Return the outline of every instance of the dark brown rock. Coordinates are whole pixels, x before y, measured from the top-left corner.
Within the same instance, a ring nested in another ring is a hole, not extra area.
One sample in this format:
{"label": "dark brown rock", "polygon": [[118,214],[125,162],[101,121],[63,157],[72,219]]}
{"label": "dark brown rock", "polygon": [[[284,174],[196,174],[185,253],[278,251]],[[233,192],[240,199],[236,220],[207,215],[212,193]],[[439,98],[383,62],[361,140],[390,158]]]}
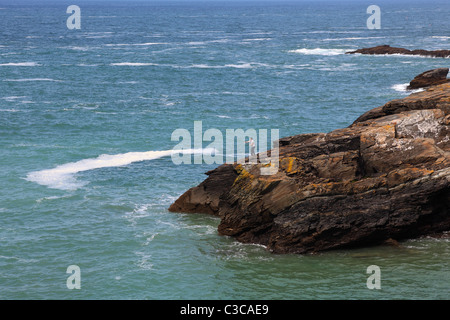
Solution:
{"label": "dark brown rock", "polygon": [[209,177],[197,187],[190,189],[171,206],[171,211],[196,212],[205,212],[218,215],[221,219],[218,229],[220,234],[234,237],[240,241],[266,245],[269,250],[278,253],[308,253],[341,248],[380,244],[391,238],[398,240],[439,233],[450,228],[450,82],[432,87],[404,98],[391,101],[367,112],[356,120],[351,126],[327,133],[303,134],[280,139],[278,172],[270,176],[260,174],[261,164],[245,164],[223,165],[208,173]]}
{"label": "dark brown rock", "polygon": [[438,69],[429,70],[424,72],[417,76],[412,80],[407,88],[409,90],[423,88],[448,82],[450,82],[450,79],[447,79],[447,75],[450,68],[436,68]]}
{"label": "dark brown rock", "polygon": [[357,53],[362,54],[377,55],[392,54],[415,55],[446,58],[450,57],[450,50],[434,50],[430,51],[421,49],[413,50],[406,49],[404,48],[392,47],[388,45],[381,45],[376,47],[364,48],[353,51],[345,52],[348,54],[353,54]]}

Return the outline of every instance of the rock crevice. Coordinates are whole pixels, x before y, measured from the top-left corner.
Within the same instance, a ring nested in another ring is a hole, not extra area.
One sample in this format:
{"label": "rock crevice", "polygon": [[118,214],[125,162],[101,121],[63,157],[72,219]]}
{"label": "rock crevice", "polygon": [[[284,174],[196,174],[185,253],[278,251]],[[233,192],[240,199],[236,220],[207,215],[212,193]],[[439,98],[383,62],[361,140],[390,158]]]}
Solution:
{"label": "rock crevice", "polygon": [[446,58],[450,57],[450,50],[426,50],[420,49],[410,50],[405,48],[393,47],[389,45],[381,45],[374,47],[357,49],[357,50],[346,52],[346,54],[358,54],[381,55],[399,54],[406,55],[414,55],[430,57],[442,58]]}

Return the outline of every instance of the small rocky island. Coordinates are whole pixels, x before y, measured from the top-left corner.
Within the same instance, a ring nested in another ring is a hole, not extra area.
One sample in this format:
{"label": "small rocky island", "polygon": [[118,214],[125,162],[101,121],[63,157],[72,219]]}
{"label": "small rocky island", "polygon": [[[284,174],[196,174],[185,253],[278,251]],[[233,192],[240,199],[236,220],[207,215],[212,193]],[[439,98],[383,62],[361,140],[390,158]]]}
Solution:
{"label": "small rocky island", "polygon": [[446,58],[450,57],[450,50],[434,50],[430,51],[421,49],[411,50],[403,48],[393,47],[386,45],[375,46],[377,47],[364,48],[353,51],[346,52],[346,54],[353,54],[360,53],[358,54],[380,55],[393,54],[412,55],[416,55],[430,57],[442,58]]}
{"label": "small rocky island", "polygon": [[[440,233],[450,229],[450,82],[439,83],[422,83],[426,90],[412,94],[404,98],[390,101],[363,114],[350,126],[327,133],[302,134],[279,139],[279,171],[273,175],[260,175],[261,164],[226,164],[206,173],[208,177],[201,184],[190,189],[178,198],[168,209],[174,212],[217,214],[221,219],[218,229],[220,234],[234,237],[241,242],[262,244],[275,253],[314,253],[327,250],[380,244],[388,240],[399,240]],[[442,69],[433,73],[443,75]],[[421,75],[424,79],[435,79]]]}

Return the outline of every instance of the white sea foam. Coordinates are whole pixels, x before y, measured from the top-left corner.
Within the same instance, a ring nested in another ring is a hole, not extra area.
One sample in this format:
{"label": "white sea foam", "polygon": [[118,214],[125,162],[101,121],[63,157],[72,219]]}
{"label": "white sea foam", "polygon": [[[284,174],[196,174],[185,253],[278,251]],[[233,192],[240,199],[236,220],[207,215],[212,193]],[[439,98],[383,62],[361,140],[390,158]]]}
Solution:
{"label": "white sea foam", "polygon": [[347,49],[330,49],[316,48],[312,49],[302,48],[301,49],[289,50],[288,52],[292,53],[296,53],[308,55],[318,55],[331,56],[344,54],[349,50]]}
{"label": "white sea foam", "polygon": [[82,64],[77,64],[77,66],[86,67],[91,67],[100,66],[97,64],[88,64],[80,63]]}
{"label": "white sea foam", "polygon": [[250,63],[243,63],[239,64],[229,64],[225,65],[225,67],[234,68],[243,69],[254,68],[252,67],[257,66],[259,65],[260,67],[260,64],[255,65]]}
{"label": "white sea foam", "polygon": [[425,90],[423,89],[407,90],[407,85],[408,87],[409,83],[405,83],[401,84],[396,84],[390,87],[396,91],[404,93],[412,93],[421,92]]}
{"label": "white sea foam", "polygon": [[273,39],[271,38],[251,38],[247,39],[243,39],[242,41],[269,41]]}
{"label": "white sea foam", "polygon": [[25,62],[15,63],[12,62],[8,63],[4,63],[0,64],[0,66],[26,66],[30,67],[35,66],[39,66],[41,65],[36,62]]}
{"label": "white sea foam", "polygon": [[266,64],[260,63],[253,63],[241,62],[243,63],[232,64],[218,65],[198,64],[193,64],[189,66],[185,67],[178,67],[181,68],[193,68],[212,69],[233,68],[240,69],[249,69],[261,67],[269,67],[271,66]]}
{"label": "white sea foam", "polygon": [[75,174],[82,172],[101,168],[125,166],[135,162],[147,161],[169,156],[173,153],[194,154],[199,153],[210,154],[216,151],[210,148],[205,149],[168,150],[162,151],[130,152],[121,154],[111,155],[105,154],[101,155],[96,158],[91,158],[85,159],[75,162],[67,163],[54,168],[31,172],[27,174],[26,180],[34,182],[52,188],[64,190],[74,190],[86,184],[85,182],[81,182],[76,180]]}
{"label": "white sea foam", "polygon": [[0,255],[0,259],[11,260],[12,260],[23,263],[34,263],[39,261],[40,260],[34,259],[26,259],[14,256],[6,256]]}
{"label": "white sea foam", "polygon": [[7,97],[3,97],[0,99],[5,100],[11,102],[16,100],[17,99],[22,99],[28,97],[26,96],[5,96]]}
{"label": "white sea foam", "polygon": [[67,49],[77,51],[81,51],[85,52],[90,50],[94,48],[93,47],[85,46],[68,46],[66,47],[60,47],[63,49]]}
{"label": "white sea foam", "polygon": [[363,31],[337,31],[325,30],[321,30],[319,31],[305,31],[300,33],[304,33],[319,34],[325,33],[326,34],[332,33],[349,34],[360,33]]}

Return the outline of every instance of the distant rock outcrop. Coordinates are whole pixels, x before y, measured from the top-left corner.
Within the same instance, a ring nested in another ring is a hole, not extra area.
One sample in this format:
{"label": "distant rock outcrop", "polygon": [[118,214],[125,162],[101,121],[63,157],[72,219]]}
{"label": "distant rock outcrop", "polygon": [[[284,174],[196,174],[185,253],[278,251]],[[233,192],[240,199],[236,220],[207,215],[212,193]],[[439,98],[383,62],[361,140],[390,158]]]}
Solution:
{"label": "distant rock outcrop", "polygon": [[411,50],[403,48],[393,47],[386,45],[375,46],[377,47],[364,48],[353,51],[346,52],[346,54],[356,54],[354,53],[373,55],[398,54],[409,55],[416,55],[432,57],[437,57],[446,58],[450,57],[450,50],[433,50],[431,51],[419,49],[415,50]]}
{"label": "distant rock outcrop", "polygon": [[198,186],[186,191],[168,210],[179,212],[204,212],[218,216],[222,219],[218,227],[219,234],[231,236],[242,242],[262,244],[275,253],[307,253],[333,249],[377,244],[450,230],[450,82],[430,87],[425,91],[386,103],[363,114],[349,127],[326,133],[303,134],[279,139],[279,171],[272,176],[260,175],[261,164],[244,164],[222,165],[207,173],[208,178]]}
{"label": "distant rock outcrop", "polygon": [[450,79],[447,79],[447,75],[450,68],[436,68],[438,69],[429,70],[422,73],[415,77],[410,83],[407,88],[409,90],[429,87],[430,86],[450,82]]}

